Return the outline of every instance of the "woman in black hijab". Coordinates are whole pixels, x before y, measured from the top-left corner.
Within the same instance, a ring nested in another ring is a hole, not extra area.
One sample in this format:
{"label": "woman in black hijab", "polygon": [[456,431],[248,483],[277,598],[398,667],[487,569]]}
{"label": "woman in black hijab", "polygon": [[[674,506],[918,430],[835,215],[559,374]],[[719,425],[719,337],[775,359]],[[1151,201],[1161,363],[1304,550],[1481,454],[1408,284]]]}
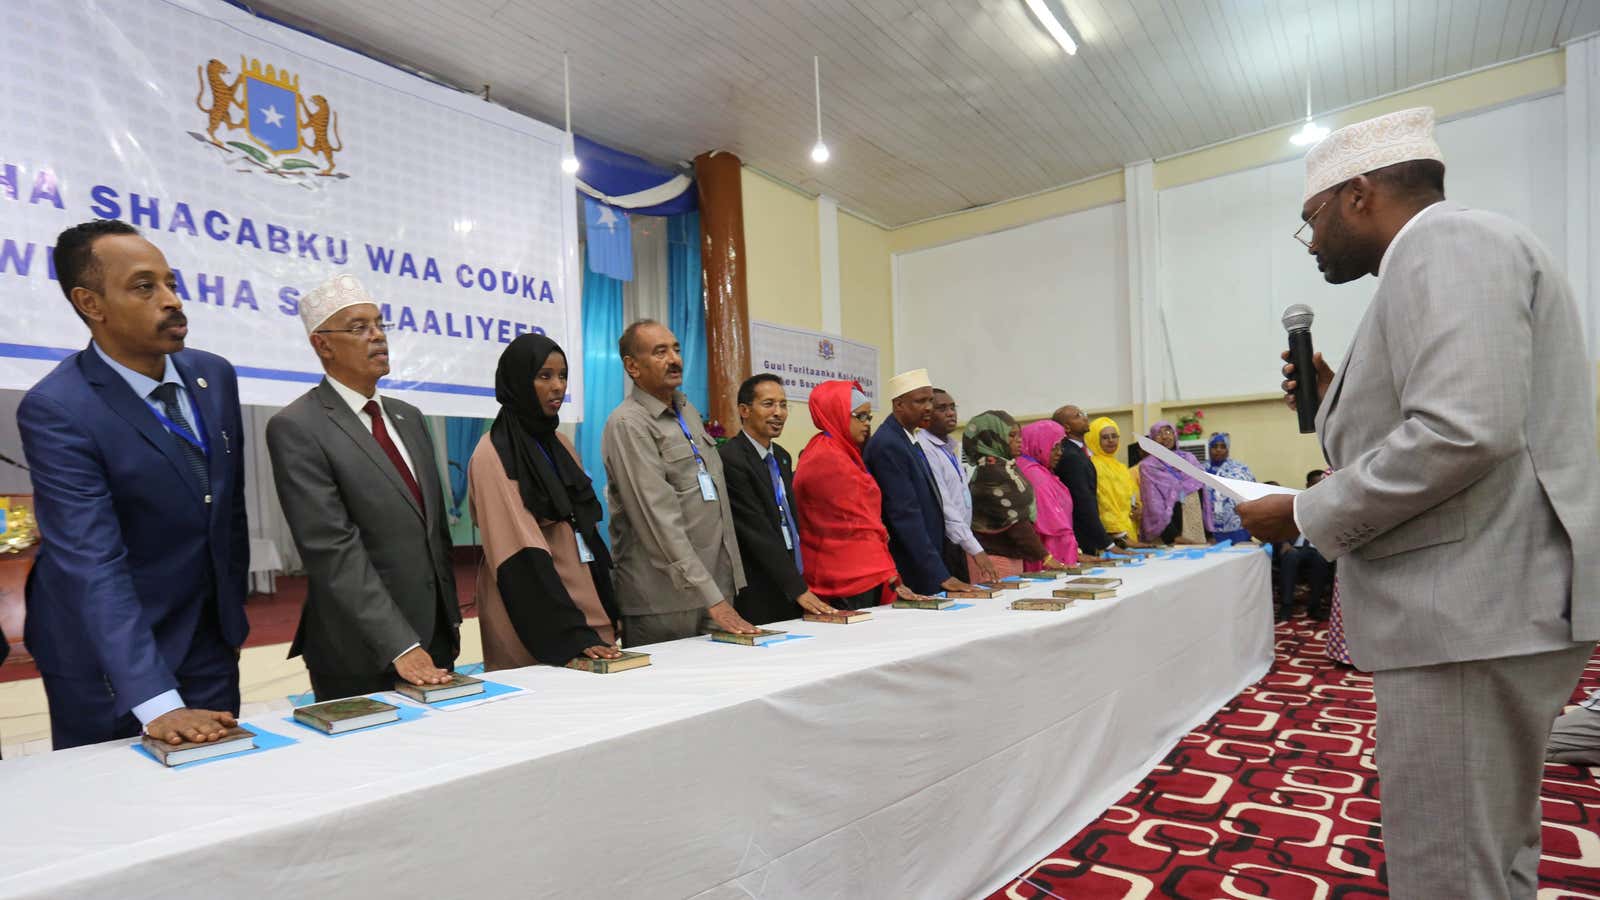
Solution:
{"label": "woman in black hijab", "polygon": [[617,658],[617,614],[612,593],[610,556],[596,526],[605,512],[569,440],[557,430],[560,408],[566,398],[568,367],[563,350],[544,335],[524,334],[514,339],[501,355],[496,374],[496,399],[502,406],[488,434],[482,437],[469,463],[469,492],[473,518],[481,534],[484,556],[478,575],[476,594],[487,670],[513,668],[539,663],[561,666],[576,657]]}

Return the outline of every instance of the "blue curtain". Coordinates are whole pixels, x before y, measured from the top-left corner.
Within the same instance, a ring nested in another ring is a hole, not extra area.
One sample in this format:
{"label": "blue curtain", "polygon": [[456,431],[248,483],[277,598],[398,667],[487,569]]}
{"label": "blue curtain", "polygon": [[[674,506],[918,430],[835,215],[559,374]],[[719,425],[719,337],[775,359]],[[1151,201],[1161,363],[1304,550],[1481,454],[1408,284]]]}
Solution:
{"label": "blue curtain", "polygon": [[[668,217],[668,325],[681,343],[684,360],[684,393],[697,408],[708,415],[708,357],[700,244],[700,214],[696,211]],[[721,423],[731,434],[738,423]]]}
{"label": "blue curtain", "polygon": [[[597,494],[604,498],[607,479],[602,459],[601,442],[606,419],[624,395],[626,376],[617,352],[617,342],[623,330],[623,282],[587,270],[584,275],[581,304],[583,345],[583,420],[578,426],[576,444],[581,462],[591,479]],[[600,527],[603,535],[607,526],[604,519]]]}
{"label": "blue curtain", "polygon": [[447,417],[445,421],[446,427],[446,444],[449,474],[450,502],[450,515],[457,520],[464,515],[464,504],[468,487],[467,471],[470,458],[484,429],[484,420],[475,418]]}

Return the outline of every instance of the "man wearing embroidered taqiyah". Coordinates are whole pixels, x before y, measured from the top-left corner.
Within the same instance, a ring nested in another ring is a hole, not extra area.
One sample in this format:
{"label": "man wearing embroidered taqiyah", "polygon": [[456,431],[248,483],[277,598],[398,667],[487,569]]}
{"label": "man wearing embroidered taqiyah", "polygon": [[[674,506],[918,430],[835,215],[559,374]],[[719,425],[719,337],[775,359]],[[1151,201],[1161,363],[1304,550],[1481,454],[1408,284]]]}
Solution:
{"label": "man wearing embroidered taqiyah", "polygon": [[407,402],[378,393],[378,381],[390,372],[388,323],[381,321],[380,307],[355,276],[341,272],[301,298],[299,311],[311,345],[326,374],[322,382],[271,418],[266,433],[278,494],[308,577],[308,597],[289,656],[304,655],[317,701],[392,689],[398,679],[417,685],[447,683],[459,648],[460,614],[454,579],[448,519],[431,436],[421,413]]}
{"label": "man wearing embroidered taqiyah", "polygon": [[1535,898],[1540,850],[1540,789],[1546,737],[1600,636],[1600,503],[1593,380],[1576,303],[1564,275],[1531,231],[1501,216],[1445,201],[1443,157],[1434,138],[1431,108],[1392,113],[1336,131],[1309,152],[1299,237],[1331,285],[1376,275],[1375,293],[1337,374],[1318,358],[1315,373],[1284,367],[1284,392],[1292,400],[1297,379],[1315,377],[1320,404],[1315,423],[1333,473],[1298,497],[1273,496],[1237,507],[1244,525],[1257,539],[1283,541],[1301,532],[1338,567],[1344,624],[1352,661],[1373,674],[1378,713],[1376,762],[1382,787],[1382,822],[1390,895],[1396,898]]}

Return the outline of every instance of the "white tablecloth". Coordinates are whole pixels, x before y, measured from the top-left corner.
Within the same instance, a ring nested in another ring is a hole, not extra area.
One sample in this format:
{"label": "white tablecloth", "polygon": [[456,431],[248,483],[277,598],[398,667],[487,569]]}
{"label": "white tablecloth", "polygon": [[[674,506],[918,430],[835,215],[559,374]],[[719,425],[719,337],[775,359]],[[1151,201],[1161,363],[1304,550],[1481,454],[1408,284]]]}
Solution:
{"label": "white tablecloth", "polygon": [[491,675],[529,694],[341,738],[326,738],[271,717],[251,722],[300,740],[295,746],[181,770],[164,770],[118,742],[0,763],[0,896],[49,898],[364,897],[936,898],[976,896],[993,889],[1059,845],[1135,785],[1181,736],[1266,672],[1273,651],[1268,562],[1264,555],[1221,552],[1200,560],[1170,560],[1122,571],[1122,596],[1055,613],[1006,611],[1011,594],[954,612],[878,609],[872,622],[840,627],[796,622],[785,627],[815,637],[757,649],[690,640],[655,646],[653,668],[607,676],[538,667]]}

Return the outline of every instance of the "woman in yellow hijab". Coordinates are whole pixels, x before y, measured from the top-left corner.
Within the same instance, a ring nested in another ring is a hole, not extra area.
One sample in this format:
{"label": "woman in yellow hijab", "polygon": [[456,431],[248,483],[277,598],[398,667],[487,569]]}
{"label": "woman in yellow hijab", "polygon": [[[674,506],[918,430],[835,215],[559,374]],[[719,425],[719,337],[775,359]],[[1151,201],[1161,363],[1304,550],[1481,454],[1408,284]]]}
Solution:
{"label": "woman in yellow hijab", "polygon": [[1132,514],[1139,501],[1137,480],[1131,469],[1116,457],[1120,444],[1120,430],[1110,417],[1102,417],[1091,422],[1085,441],[1097,473],[1097,491],[1100,517],[1108,534],[1118,544],[1137,543],[1137,533],[1134,529]]}

